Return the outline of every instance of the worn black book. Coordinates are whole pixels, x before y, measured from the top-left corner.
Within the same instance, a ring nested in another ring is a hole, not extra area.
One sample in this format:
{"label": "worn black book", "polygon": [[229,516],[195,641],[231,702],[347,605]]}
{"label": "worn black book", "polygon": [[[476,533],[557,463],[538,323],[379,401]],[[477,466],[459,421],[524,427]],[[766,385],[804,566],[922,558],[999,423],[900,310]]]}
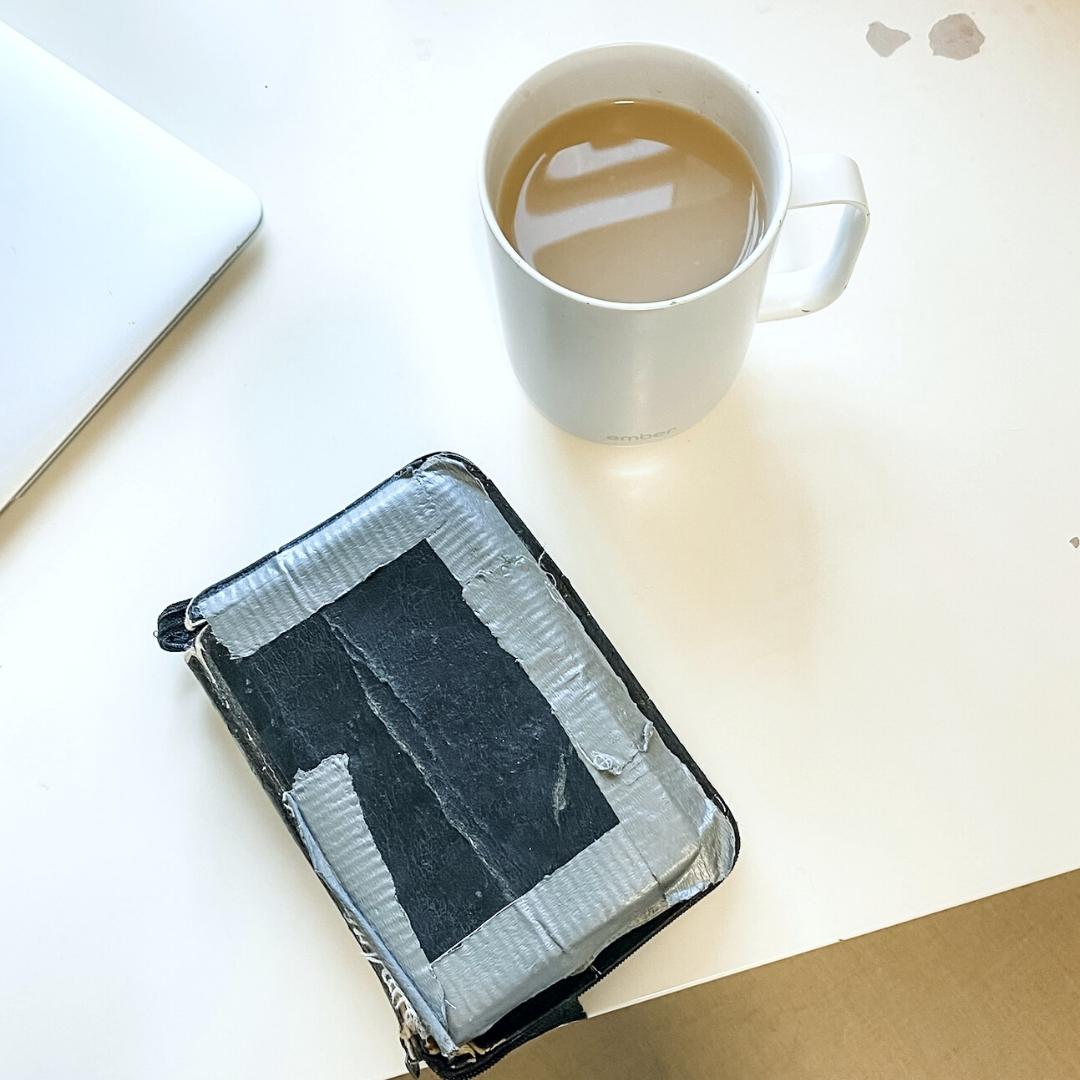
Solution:
{"label": "worn black book", "polygon": [[583,1015],[577,997],[726,876],[738,855],[738,830],[725,804],[686,752],[558,569],[488,479],[471,462],[442,452],[415,461],[330,520],[189,601],[169,606],[159,620],[159,644],[183,652],[379,976],[398,1017],[409,1070],[424,1061],[441,1077],[471,1077],[529,1038]]}

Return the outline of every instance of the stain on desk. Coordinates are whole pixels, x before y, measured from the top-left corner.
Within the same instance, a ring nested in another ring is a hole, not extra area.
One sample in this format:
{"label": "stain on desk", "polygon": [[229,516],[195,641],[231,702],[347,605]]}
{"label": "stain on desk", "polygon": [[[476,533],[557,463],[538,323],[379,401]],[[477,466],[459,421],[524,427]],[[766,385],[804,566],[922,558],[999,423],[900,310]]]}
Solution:
{"label": "stain on desk", "polygon": [[929,31],[929,42],[933,54],[955,60],[964,60],[977,54],[985,41],[985,36],[979,29],[971,17],[966,14],[956,13],[939,20]]}
{"label": "stain on desk", "polygon": [[904,31],[896,28],[892,28],[879,21],[875,21],[869,24],[866,34],[866,40],[873,50],[880,56],[886,58],[890,56],[899,48],[910,40],[911,35]]}

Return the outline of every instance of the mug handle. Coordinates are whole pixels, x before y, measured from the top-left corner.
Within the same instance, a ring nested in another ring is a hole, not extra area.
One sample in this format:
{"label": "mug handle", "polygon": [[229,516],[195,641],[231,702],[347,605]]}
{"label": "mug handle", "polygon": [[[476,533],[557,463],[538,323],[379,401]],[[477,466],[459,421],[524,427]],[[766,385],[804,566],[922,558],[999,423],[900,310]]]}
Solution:
{"label": "mug handle", "polygon": [[760,322],[801,316],[822,309],[837,299],[847,285],[865,237],[869,222],[869,212],[860,172],[856,163],[845,155],[829,153],[814,153],[795,156],[792,161],[792,191],[788,209],[838,204],[845,206],[830,252],[824,259],[808,267],[797,270],[769,273],[758,317]]}

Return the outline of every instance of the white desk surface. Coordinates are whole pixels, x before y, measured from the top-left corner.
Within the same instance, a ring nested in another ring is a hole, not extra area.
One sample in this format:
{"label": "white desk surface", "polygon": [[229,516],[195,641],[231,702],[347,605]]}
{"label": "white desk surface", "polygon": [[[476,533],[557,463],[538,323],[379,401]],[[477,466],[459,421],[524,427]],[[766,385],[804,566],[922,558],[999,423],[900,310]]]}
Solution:
{"label": "white desk surface", "polygon": [[[593,1014],[1080,866],[1080,548],[1080,362],[1075,315],[1080,218],[1080,9],[1050,0],[978,6],[983,52],[963,62],[931,56],[926,33],[950,9],[937,2],[634,3],[274,3],[0,0],[0,16],[253,186],[266,202],[263,234],[26,497],[0,518],[0,730],[3,884],[0,896],[0,1038],[7,1076],[60,1078],[384,1078],[401,1071],[392,1015],[352,940],[184,665],[158,651],[151,633],[157,612],[320,520],[423,450],[463,451],[487,470],[555,557],[741,820],[745,852],[731,880],[585,998]],[[668,40],[715,56],[750,77],[776,108],[795,150],[842,149],[861,162],[874,219],[852,286],[834,308],[803,320],[760,327],[738,384],[704,424],[670,442],[632,451],[585,444],[548,427],[524,402],[503,356],[476,199],[474,159],[489,115],[516,81],[552,56],[603,39]],[[872,19],[909,31],[913,40],[883,60],[863,38]]]}

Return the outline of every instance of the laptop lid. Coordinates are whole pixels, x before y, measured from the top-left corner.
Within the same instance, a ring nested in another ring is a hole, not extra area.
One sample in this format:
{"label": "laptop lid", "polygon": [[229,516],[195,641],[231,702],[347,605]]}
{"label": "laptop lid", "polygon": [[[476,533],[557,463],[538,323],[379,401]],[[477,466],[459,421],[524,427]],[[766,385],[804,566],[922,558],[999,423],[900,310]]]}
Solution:
{"label": "laptop lid", "polygon": [[244,185],[0,22],[0,510],[23,490],[240,250],[261,223],[260,200]]}

